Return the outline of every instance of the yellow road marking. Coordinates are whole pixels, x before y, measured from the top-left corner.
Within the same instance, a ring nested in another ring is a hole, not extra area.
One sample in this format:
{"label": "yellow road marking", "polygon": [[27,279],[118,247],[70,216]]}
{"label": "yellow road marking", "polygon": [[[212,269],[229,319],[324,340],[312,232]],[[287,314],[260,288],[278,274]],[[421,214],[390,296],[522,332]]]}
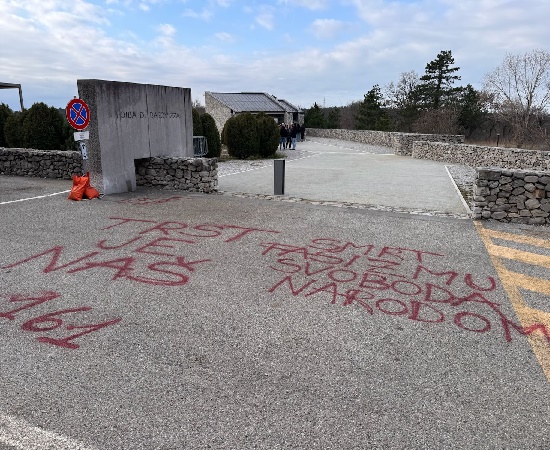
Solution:
{"label": "yellow road marking", "polygon": [[[505,267],[503,259],[510,259],[545,267],[549,267],[550,258],[542,255],[517,250],[493,244],[491,239],[496,238],[550,249],[550,242],[545,240],[517,235],[510,233],[497,232],[485,229],[479,222],[474,222],[478,232],[488,252],[492,262],[515,311],[521,325],[525,329],[536,324],[543,324],[550,332],[550,313],[528,306],[519,289],[520,288],[544,294],[550,294],[550,281],[517,273],[509,270]],[[550,346],[546,338],[539,332],[526,335],[536,357],[540,364],[546,377],[550,382]]]}
{"label": "yellow road marking", "polygon": [[[492,238],[513,241],[518,243],[522,243],[539,247],[543,248],[550,249],[550,241],[542,239],[510,233],[496,231],[482,228],[484,230],[484,234]],[[477,227],[477,221],[476,224]]]}
{"label": "yellow road marking", "polygon": [[534,265],[541,266],[546,268],[550,268],[550,257],[544,255],[540,255],[535,253],[527,252],[493,244],[486,244],[489,253],[497,257],[514,260]]}
{"label": "yellow road marking", "polygon": [[550,295],[550,281],[522,274],[516,272],[508,271],[513,277],[513,281],[517,287],[536,292],[545,294],[546,295]]}

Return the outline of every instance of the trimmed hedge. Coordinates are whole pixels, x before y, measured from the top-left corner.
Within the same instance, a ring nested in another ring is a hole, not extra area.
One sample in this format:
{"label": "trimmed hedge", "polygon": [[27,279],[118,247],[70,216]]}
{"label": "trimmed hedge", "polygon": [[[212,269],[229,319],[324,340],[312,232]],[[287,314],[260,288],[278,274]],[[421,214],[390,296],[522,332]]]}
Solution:
{"label": "trimmed hedge", "polygon": [[214,118],[210,114],[206,113],[201,115],[201,119],[203,132],[208,144],[208,151],[207,158],[216,158],[220,156],[221,152],[221,141],[220,136]]}
{"label": "trimmed hedge", "polygon": [[260,156],[265,158],[275,154],[279,145],[280,135],[279,128],[273,118],[263,113],[256,115],[258,133],[260,142],[259,151]]}
{"label": "trimmed hedge", "polygon": [[222,134],[223,142],[227,145],[229,155],[236,158],[243,159],[254,157],[268,157],[274,155],[278,149],[279,137],[279,129],[273,118],[265,114],[252,115],[250,112],[231,117],[226,123]]}

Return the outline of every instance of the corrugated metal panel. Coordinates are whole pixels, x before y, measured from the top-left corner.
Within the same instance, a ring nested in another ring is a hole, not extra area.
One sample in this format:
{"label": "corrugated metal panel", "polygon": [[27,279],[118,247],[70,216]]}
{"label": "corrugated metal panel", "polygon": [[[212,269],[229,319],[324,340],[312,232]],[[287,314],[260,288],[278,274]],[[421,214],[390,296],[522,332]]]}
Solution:
{"label": "corrugated metal panel", "polygon": [[285,108],[288,112],[302,112],[301,109],[298,108],[286,100],[282,99],[278,99],[278,100]]}
{"label": "corrugated metal panel", "polygon": [[219,93],[209,92],[212,96],[236,112],[284,112],[285,108],[275,99],[264,93]]}

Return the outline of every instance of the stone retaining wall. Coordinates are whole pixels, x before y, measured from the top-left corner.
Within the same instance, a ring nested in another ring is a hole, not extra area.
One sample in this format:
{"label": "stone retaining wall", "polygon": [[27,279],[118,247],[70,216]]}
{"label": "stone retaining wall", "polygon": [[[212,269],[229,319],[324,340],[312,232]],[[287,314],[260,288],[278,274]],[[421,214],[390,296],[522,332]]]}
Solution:
{"label": "stone retaining wall", "polygon": [[550,170],[550,152],[546,152],[535,150],[515,149],[511,148],[489,147],[474,145],[454,144],[435,142],[415,141],[413,145],[412,157],[415,158],[432,160],[467,165],[473,167],[499,167],[509,169],[541,170],[545,171]]}
{"label": "stone retaining wall", "polygon": [[542,172],[523,170],[511,170],[489,167],[477,168],[476,180],[474,184],[473,217],[477,219],[493,219],[506,222],[534,224],[550,224],[550,171]]}
{"label": "stone retaining wall", "polygon": [[71,179],[73,174],[82,172],[82,157],[80,152],[76,151],[49,151],[29,149],[13,148],[0,148],[0,174],[7,175],[48,178],[52,178]]}
{"label": "stone retaining wall", "polygon": [[328,129],[320,129],[308,128],[306,131],[306,137],[319,137],[345,140],[367,144],[388,147],[394,149],[395,154],[402,155],[412,155],[413,143],[417,141],[447,142],[452,143],[464,143],[464,135],[448,135],[426,134],[389,132],[366,130]]}
{"label": "stone retaining wall", "polygon": [[[137,185],[158,187],[166,189],[181,190],[187,190],[197,192],[212,192],[218,190],[217,167],[217,158],[168,158],[156,157],[135,160]],[[0,174],[7,175],[33,177],[71,179],[73,174],[82,174],[82,154],[77,151],[48,151],[28,149],[0,148]]]}
{"label": "stone retaining wall", "polygon": [[135,159],[136,175],[136,184],[139,186],[149,186],[172,190],[183,190],[208,193],[217,191],[218,187],[218,182],[217,171],[218,163],[216,158],[166,158],[156,157],[156,158]]}

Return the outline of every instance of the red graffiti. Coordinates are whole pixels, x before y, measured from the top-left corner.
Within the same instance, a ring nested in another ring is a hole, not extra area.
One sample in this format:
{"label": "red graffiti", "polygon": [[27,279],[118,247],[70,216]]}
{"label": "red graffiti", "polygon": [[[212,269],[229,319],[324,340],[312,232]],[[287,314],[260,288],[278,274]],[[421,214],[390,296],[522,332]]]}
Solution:
{"label": "red graffiti", "polygon": [[[253,234],[278,233],[278,231],[224,224],[219,225],[209,224],[190,225],[182,222],[157,222],[149,220],[126,218],[110,218],[116,222],[102,229],[109,230],[117,228],[110,236],[97,242],[94,249],[76,256],[72,255],[70,250],[60,244],[2,267],[8,269],[27,264],[36,264],[45,274],[60,271],[70,274],[88,273],[90,271],[108,273],[111,281],[122,280],[161,286],[182,286],[188,283],[192,274],[205,263],[212,262],[209,258],[191,260],[185,255],[187,246],[199,244],[203,239],[219,239],[224,243],[231,243],[245,239]],[[121,238],[120,233],[131,232],[130,238],[126,235]],[[117,250],[116,258],[110,253]]]}
{"label": "red graffiti", "polygon": [[[85,307],[74,308],[50,312],[27,320],[21,324],[20,328],[25,331],[31,332],[42,333],[64,328],[65,330],[70,331],[77,329],[83,329],[84,331],[61,338],[57,338],[46,336],[40,336],[36,338],[39,342],[46,343],[69,349],[78,349],[80,346],[72,341],[87,334],[97,331],[110,325],[114,325],[122,320],[121,318],[112,319],[103,323],[82,325],[65,324],[64,320],[66,315],[92,311],[91,307],[83,306]],[[51,291],[47,291],[29,295],[17,294],[0,295],[0,298],[5,298],[9,304],[19,304],[23,303],[23,306],[7,311],[0,312],[0,318],[5,318],[9,320],[15,320],[15,314],[53,300],[59,298],[61,294]]]}
{"label": "red graffiti", "polygon": [[500,305],[489,297],[497,287],[496,280],[490,276],[475,276],[469,273],[463,274],[455,270],[441,269],[445,256],[437,253],[399,247],[378,247],[372,244],[360,245],[354,243],[322,238],[313,240],[303,247],[273,242],[261,243],[262,255],[273,258],[269,268],[282,274],[282,278],[269,288],[269,292],[288,292],[292,297],[323,298],[331,303],[344,306],[357,305],[371,316],[379,314],[405,318],[411,321],[445,326],[452,325],[466,332],[487,333],[498,328],[506,341],[510,342],[514,332],[524,335],[542,333],[550,346],[550,332],[542,323],[525,328],[509,319],[502,310]]}

